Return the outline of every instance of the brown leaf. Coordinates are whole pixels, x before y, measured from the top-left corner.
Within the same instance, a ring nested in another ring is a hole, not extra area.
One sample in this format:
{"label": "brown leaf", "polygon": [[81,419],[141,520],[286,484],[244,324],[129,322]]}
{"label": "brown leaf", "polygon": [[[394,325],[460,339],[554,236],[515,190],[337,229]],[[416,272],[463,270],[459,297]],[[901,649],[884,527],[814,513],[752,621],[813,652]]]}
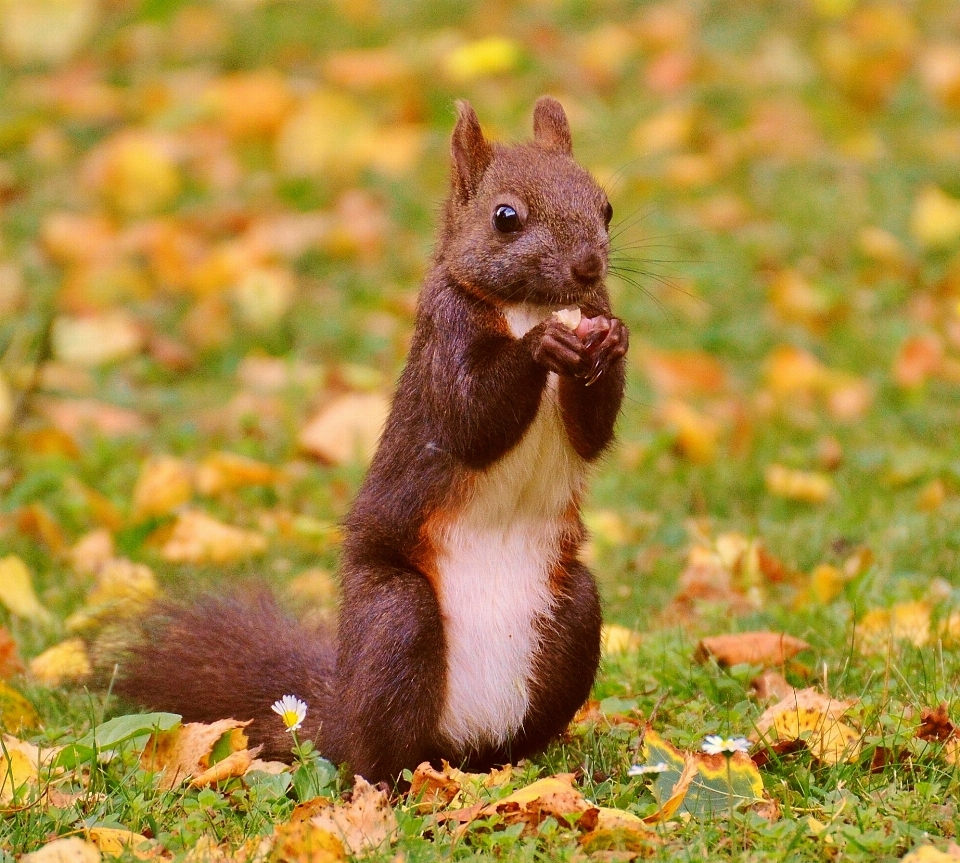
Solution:
{"label": "brown leaf", "polygon": [[780,701],[792,694],[794,689],[779,671],[768,668],[751,681],[750,688],[754,695],[761,701],[768,701],[773,699]]}
{"label": "brown leaf", "polygon": [[461,789],[461,785],[450,774],[450,765],[444,762],[444,771],[438,771],[431,766],[429,762],[422,762],[414,772],[408,797],[418,811],[430,811],[450,805]]}
{"label": "brown leaf", "polygon": [[168,514],[190,500],[193,495],[193,472],[191,467],[181,459],[170,456],[160,456],[148,459],[142,466],[133,493],[132,507],[134,520],[139,521]]}
{"label": "brown leaf", "polygon": [[191,779],[190,786],[198,788],[205,787],[233,777],[243,776],[251,766],[253,761],[251,750],[243,749],[231,753],[203,772],[198,774]]}
{"label": "brown leaf", "polygon": [[266,550],[267,540],[262,534],[225,524],[200,511],[190,510],[180,514],[169,537],[161,549],[161,556],[168,562],[201,564],[208,563],[227,563],[262,554]]}
{"label": "brown leaf", "polygon": [[694,658],[701,663],[712,656],[720,665],[752,664],[764,666],[777,666],[782,665],[799,652],[810,648],[809,644],[801,639],[781,633],[760,631],[716,636],[702,639],[699,643]]}
{"label": "brown leaf", "polygon": [[[246,769],[249,765],[251,754],[246,750],[247,740],[243,730],[251,721],[241,722],[230,718],[209,724],[197,723],[187,723],[166,731],[152,735],[141,755],[141,766],[147,771],[162,772],[159,787],[164,790],[172,789],[182,782],[201,776],[210,769],[210,756],[215,745],[226,735],[233,754],[246,751]],[[231,764],[231,769],[237,765],[236,761]]]}
{"label": "brown leaf", "polygon": [[351,854],[359,855],[379,848],[394,839],[397,829],[397,821],[386,794],[376,786],[372,786],[361,777],[357,776],[350,801],[326,808],[313,818],[309,823],[338,837]]}
{"label": "brown leaf", "polygon": [[389,410],[389,400],[379,393],[351,393],[339,397],[320,410],[299,433],[298,441],[301,448],[326,463],[338,465],[350,462],[357,454],[369,458],[376,446]]}
{"label": "brown leaf", "polygon": [[10,634],[6,627],[0,626],[0,680],[6,680],[24,671],[24,665],[18,653],[17,645]]}
{"label": "brown leaf", "polygon": [[142,415],[133,410],[93,399],[81,399],[44,397],[36,400],[36,409],[61,431],[74,437],[80,437],[87,433],[92,432],[109,437],[121,437],[138,434],[148,429],[149,425]]}
{"label": "brown leaf", "polygon": [[320,827],[308,820],[294,818],[289,823],[277,825],[274,829],[272,854],[269,859],[278,863],[336,863],[347,860],[347,853],[343,843],[335,832]]}
{"label": "brown leaf", "polygon": [[921,722],[916,735],[920,740],[942,742],[957,737],[957,728],[949,718],[945,701],[933,709],[923,708],[921,712]]}

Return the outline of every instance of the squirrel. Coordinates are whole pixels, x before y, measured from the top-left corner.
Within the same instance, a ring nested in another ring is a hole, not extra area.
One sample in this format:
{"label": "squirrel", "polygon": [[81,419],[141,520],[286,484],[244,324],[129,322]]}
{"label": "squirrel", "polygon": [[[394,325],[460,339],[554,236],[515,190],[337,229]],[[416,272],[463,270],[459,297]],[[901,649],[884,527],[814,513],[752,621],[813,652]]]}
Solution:
{"label": "squirrel", "polygon": [[460,101],[451,143],[451,187],[443,209],[432,264],[421,288],[412,343],[375,456],[345,524],[340,572],[342,592],[336,636],[307,633],[283,615],[271,599],[206,598],[187,608],[168,604],[144,624],[148,634],[120,670],[116,691],[147,707],[180,713],[185,721],[254,720],[246,732],[267,758],[290,760],[291,740],[270,704],[288,693],[309,705],[301,732],[323,756],[374,782],[395,782],[404,769],[442,759],[480,771],[539,752],[564,729],[590,693],[600,658],[601,608],[594,576],[577,557],[585,533],[579,510],[589,468],[611,444],[624,390],[628,328],[612,314],[606,284],[612,207],[602,187],[573,159],[569,121],[559,101],[543,96],[535,104],[532,142],[509,145],[487,141],[470,103]]}

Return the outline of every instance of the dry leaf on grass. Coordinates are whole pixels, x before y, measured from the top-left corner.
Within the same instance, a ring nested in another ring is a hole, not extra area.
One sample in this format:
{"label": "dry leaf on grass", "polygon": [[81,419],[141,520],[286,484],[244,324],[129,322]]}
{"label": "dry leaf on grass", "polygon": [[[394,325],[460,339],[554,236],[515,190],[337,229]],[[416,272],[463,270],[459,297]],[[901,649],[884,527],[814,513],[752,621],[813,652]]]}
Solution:
{"label": "dry leaf on grass", "polygon": [[601,647],[603,654],[609,656],[623,654],[636,651],[640,647],[641,639],[639,634],[625,627],[615,624],[606,624],[602,627],[601,636]]}
{"label": "dry leaf on grass", "polygon": [[155,842],[142,834],[133,832],[125,829],[104,827],[92,827],[85,831],[87,839],[95,845],[102,853],[112,857],[130,855],[137,859],[149,859],[154,856]]}
{"label": "dry leaf on grass", "polygon": [[76,683],[88,678],[93,671],[84,641],[79,638],[71,638],[47,649],[29,662],[30,675],[38,682],[49,687],[55,687],[65,683]]}
{"label": "dry leaf on grass", "polygon": [[752,740],[764,739],[777,751],[778,744],[788,747],[796,743],[804,743],[815,759],[829,765],[855,760],[859,756],[861,741],[859,732],[842,722],[841,718],[854,704],[855,700],[840,700],[826,696],[811,687],[803,690],[795,690],[784,699],[768,708],[757,721]]}
{"label": "dry leaf on grass", "polygon": [[824,473],[791,469],[779,464],[771,464],[765,470],[764,477],[768,491],[775,496],[804,503],[819,504],[827,502],[836,495],[832,479]]}
{"label": "dry leaf on grass", "polygon": [[297,819],[276,826],[272,837],[273,845],[270,860],[279,863],[336,863],[347,860],[347,851],[337,834],[316,825],[309,820]]}
{"label": "dry leaf on grass", "polygon": [[69,559],[73,571],[79,575],[92,576],[106,563],[114,557],[115,551],[113,536],[109,531],[103,528],[98,528],[82,536],[71,548],[69,552]]}
{"label": "dry leaf on grass", "polygon": [[[159,788],[168,790],[189,779],[193,783],[201,779],[204,785],[231,776],[242,775],[251,764],[254,753],[247,750],[247,739],[242,729],[251,723],[227,719],[208,724],[198,723],[187,723],[152,735],[142,753],[141,764],[144,769],[155,772],[162,771]],[[228,753],[221,761],[228,761],[231,756],[237,756],[225,767],[220,769],[224,775],[217,771],[220,762],[211,766],[211,758],[214,748],[225,747]]]}
{"label": "dry leaf on grass", "polygon": [[273,485],[282,479],[282,473],[271,465],[246,457],[227,452],[216,452],[203,459],[196,469],[195,478],[196,487],[200,494],[208,496],[216,496],[242,487],[264,485]]}
{"label": "dry leaf on grass", "polygon": [[952,842],[946,851],[942,851],[930,844],[918,846],[902,858],[901,863],[957,863],[960,859],[960,846]]}
{"label": "dry leaf on grass", "polygon": [[0,559],[0,603],[15,615],[39,623],[47,623],[52,619],[48,610],[42,606],[34,590],[30,571],[22,559],[14,554]]}
{"label": "dry leaf on grass", "polygon": [[708,637],[700,641],[694,655],[695,662],[703,662],[710,658],[714,659],[721,665],[753,664],[763,666],[781,666],[799,652],[810,648],[809,644],[801,639],[786,634],[764,631],[759,631]]}
{"label": "dry leaf on grass", "polygon": [[[17,645],[10,634],[6,627],[0,626],[0,681],[8,679],[25,671],[24,666],[18,652]],[[0,711],[0,721],[2,721],[2,711]]]}
{"label": "dry leaf on grass", "polygon": [[349,462],[357,455],[368,458],[372,455],[384,426],[389,409],[389,398],[377,393],[351,393],[339,397],[322,408],[301,430],[297,440],[301,449],[327,463],[337,465]]}
{"label": "dry leaf on grass", "polygon": [[377,787],[371,785],[361,777],[357,776],[350,801],[325,808],[310,821],[312,825],[340,839],[351,854],[358,855],[377,849],[394,839],[397,829],[397,821],[386,794]]}
{"label": "dry leaf on grass", "polygon": [[101,853],[97,846],[76,836],[72,836],[53,840],[32,853],[23,855],[20,859],[22,863],[101,863]]}
{"label": "dry leaf on grass", "polygon": [[[923,647],[931,641],[932,609],[930,603],[921,600],[894,604],[890,609],[873,609],[867,612],[855,626],[855,640],[858,650],[865,655],[883,653],[891,649],[896,642],[906,641],[917,647]],[[948,630],[945,635],[951,634]]]}
{"label": "dry leaf on grass", "polygon": [[43,753],[34,745],[16,738],[8,734],[3,734],[0,750],[0,804],[10,803],[16,794],[27,785],[38,785],[40,768],[48,763],[54,751],[50,748]]}
{"label": "dry leaf on grass", "polygon": [[78,438],[89,432],[113,438],[132,435],[146,431],[149,427],[147,420],[137,411],[90,398],[65,398],[44,397],[35,399],[35,407],[56,429],[74,438]]}
{"label": "dry leaf on grass", "polygon": [[193,493],[193,470],[184,460],[170,456],[160,456],[147,460],[142,466],[133,492],[132,511],[134,520],[139,521],[154,517],[166,515],[191,500]]}
{"label": "dry leaf on grass", "polygon": [[168,539],[161,549],[161,556],[168,562],[201,564],[208,563],[229,563],[261,554],[266,550],[267,540],[262,534],[228,525],[196,510],[190,510],[180,514]]}
{"label": "dry leaf on grass", "polygon": [[947,706],[944,701],[934,709],[924,708],[921,712],[921,722],[916,735],[920,740],[943,742],[957,736],[957,728],[948,716]]}
{"label": "dry leaf on grass", "polygon": [[144,343],[143,330],[126,312],[116,311],[97,316],[90,316],[79,318],[58,317],[54,323],[51,337],[54,356],[63,362],[88,367],[97,366],[131,357],[142,349]]}
{"label": "dry leaf on grass", "polygon": [[40,726],[39,717],[32,704],[17,691],[4,683],[0,681],[0,727],[11,733],[17,733],[25,729],[34,729]]}

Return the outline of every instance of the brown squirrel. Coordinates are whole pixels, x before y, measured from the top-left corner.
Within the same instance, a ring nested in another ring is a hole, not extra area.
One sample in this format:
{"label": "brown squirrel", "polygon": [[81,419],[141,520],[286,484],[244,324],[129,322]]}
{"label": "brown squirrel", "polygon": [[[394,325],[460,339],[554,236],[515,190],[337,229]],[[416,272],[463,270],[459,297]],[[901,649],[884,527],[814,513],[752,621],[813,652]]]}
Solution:
{"label": "brown squirrel", "polygon": [[[584,533],[579,511],[588,468],[610,444],[623,393],[628,330],[612,313],[605,285],[612,208],[603,190],[573,158],[568,120],[558,101],[543,96],[535,105],[533,142],[510,146],[486,141],[472,106],[461,101],[452,141],[452,180],[431,268],[421,291],[412,345],[375,458],[347,520],[341,570],[342,593],[337,640],[306,634],[265,598],[250,602],[208,598],[189,608],[168,607],[146,624],[153,633],[121,670],[120,693],[152,708],[179,712],[185,720],[254,719],[247,732],[267,757],[290,759],[291,740],[270,704],[287,693],[309,704],[302,735],[314,740],[320,753],[372,781],[395,780],[403,769],[443,758],[478,770],[536,753],[561,732],[589,694],[599,662],[601,615],[595,579],[577,557]],[[580,322],[552,314],[568,306],[581,309]]]}

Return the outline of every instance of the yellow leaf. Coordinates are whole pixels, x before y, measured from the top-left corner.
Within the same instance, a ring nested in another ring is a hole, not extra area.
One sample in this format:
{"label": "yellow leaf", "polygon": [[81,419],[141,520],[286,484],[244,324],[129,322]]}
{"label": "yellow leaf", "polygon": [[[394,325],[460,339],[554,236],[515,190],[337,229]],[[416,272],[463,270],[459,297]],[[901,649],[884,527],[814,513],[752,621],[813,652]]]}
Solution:
{"label": "yellow leaf", "polygon": [[138,521],[165,515],[189,501],[193,495],[193,474],[191,468],[181,459],[170,456],[160,456],[146,460],[141,469],[133,493],[133,518]]}
{"label": "yellow leaf", "polygon": [[764,474],[767,489],[776,496],[797,501],[814,504],[824,503],[834,497],[835,492],[832,480],[826,474],[810,471],[794,470],[778,464],[772,464],[767,467]]}
{"label": "yellow leaf", "polygon": [[244,772],[251,762],[251,755],[247,749],[247,739],[242,730],[251,722],[240,722],[230,718],[209,724],[199,723],[187,723],[166,731],[153,734],[142,752],[141,765],[145,770],[158,772],[162,771],[159,787],[165,791],[175,787],[182,782],[206,775],[204,782],[215,781],[221,777],[209,772],[211,767],[210,760],[214,747],[225,743],[229,751],[224,761],[241,752],[245,753],[229,763],[225,769],[229,775],[243,775],[234,771],[245,761]]}
{"label": "yellow leaf", "polygon": [[953,198],[936,186],[926,186],[920,192],[915,200],[911,220],[911,232],[920,244],[928,248],[944,248],[953,246],[960,241],[960,199]]}
{"label": "yellow leaf", "polygon": [[94,575],[103,566],[113,558],[115,552],[112,534],[107,529],[99,528],[88,533],[81,537],[69,551],[70,562],[74,572],[80,575]]}
{"label": "yellow leaf", "polygon": [[121,856],[129,852],[135,857],[141,859],[147,859],[151,856],[149,852],[152,841],[143,835],[125,829],[102,827],[92,827],[85,831],[88,840],[92,842],[104,854],[115,857]]}
{"label": "yellow leaf", "polygon": [[854,702],[831,698],[820,693],[813,688],[795,691],[766,710],[757,721],[754,739],[764,738],[771,743],[782,741],[803,741],[816,759],[827,764],[836,764],[843,760],[852,761],[858,757],[860,749],[860,733],[839,720]]}
{"label": "yellow leaf", "polygon": [[607,624],[602,627],[601,638],[601,648],[604,655],[616,655],[636,651],[642,642],[639,634],[625,627],[615,624]]}
{"label": "yellow leaf", "polygon": [[249,329],[257,331],[268,331],[275,328],[290,310],[294,302],[296,291],[296,283],[290,270],[276,266],[257,266],[246,271],[232,289],[232,297],[242,323]]}
{"label": "yellow leaf", "polygon": [[142,608],[158,595],[158,588],[154,574],[150,568],[144,564],[133,562],[125,558],[115,558],[106,562],[97,573],[95,585],[87,597],[87,606],[101,606],[110,605],[115,608],[119,605],[128,604],[137,608]]}
{"label": "yellow leaf", "polygon": [[99,3],[95,0],[0,0],[0,42],[7,57],[19,65],[44,64],[59,64],[74,54],[96,27]]}
{"label": "yellow leaf", "polygon": [[250,749],[242,749],[231,753],[206,770],[193,777],[190,782],[191,786],[199,788],[214,784],[229,778],[243,776],[251,766],[253,761]]}
{"label": "yellow leaf", "polygon": [[96,315],[74,317],[60,316],[55,320],[51,335],[53,352],[56,357],[64,362],[85,367],[94,367],[126,359],[140,352],[144,343],[142,330],[128,313],[121,311],[114,311]]}
{"label": "yellow leaf", "polygon": [[956,863],[960,858],[960,848],[953,844],[947,852],[939,850],[933,845],[928,844],[919,846],[903,857],[901,863]]}
{"label": "yellow leaf", "polygon": [[0,371],[0,435],[5,434],[13,417],[14,405],[13,393],[4,375]]}
{"label": "yellow leaf", "polygon": [[863,616],[856,626],[856,641],[858,649],[865,654],[879,653],[888,650],[895,641],[908,641],[918,647],[926,646],[930,642],[932,608],[927,601],[913,601],[896,604],[889,609],[872,609]]}
{"label": "yellow leaf", "polygon": [[312,825],[337,837],[351,854],[360,855],[379,848],[393,839],[397,831],[397,821],[386,794],[376,786],[373,786],[357,775],[350,802],[327,807],[311,820]]}
{"label": "yellow leaf", "polygon": [[389,412],[389,400],[379,393],[351,393],[339,397],[321,409],[299,433],[298,442],[302,449],[327,463],[338,465],[349,462],[358,454],[367,458],[372,456]]}
{"label": "yellow leaf", "polygon": [[4,733],[0,750],[0,803],[9,803],[26,784],[37,784],[41,762],[39,750],[31,744],[19,740]]}
{"label": "yellow leaf", "polygon": [[841,594],[847,579],[844,573],[838,568],[829,564],[820,564],[812,572],[810,578],[810,589],[814,599],[821,604],[825,605],[831,602]]}
{"label": "yellow leaf", "polygon": [[229,452],[216,452],[204,458],[197,467],[195,477],[197,490],[203,495],[216,496],[242,487],[275,484],[282,478],[282,473],[271,465]]}
{"label": "yellow leaf", "polygon": [[80,682],[93,672],[84,642],[79,638],[71,638],[48,649],[29,662],[29,671],[37,681],[46,686],[53,687],[66,682]]}
{"label": "yellow leaf", "polygon": [[180,192],[181,180],[171,144],[156,134],[124,129],[104,142],[90,155],[99,190],[104,199],[123,215],[135,217],[159,212],[170,204]]}
{"label": "yellow leaf", "polygon": [[100,863],[101,854],[97,846],[76,836],[70,836],[53,840],[34,852],[23,855],[20,859],[21,863]]}
{"label": "yellow leaf", "polygon": [[30,572],[25,563],[14,554],[0,559],[0,602],[8,608],[14,615],[40,623],[50,622],[51,615],[40,603],[34,591]]}
{"label": "yellow leaf", "polygon": [[491,36],[464,44],[448,54],[445,61],[446,70],[451,77],[462,82],[503,74],[515,70],[521,58],[521,49],[519,43],[506,37]]}
{"label": "yellow leaf", "polygon": [[206,100],[212,112],[232,137],[243,138],[270,135],[279,128],[293,104],[294,100],[284,77],[276,69],[267,68],[223,76],[216,80],[206,94]]}
{"label": "yellow leaf", "polygon": [[25,729],[33,729],[39,727],[40,721],[35,709],[21,694],[4,683],[0,682],[0,728],[10,733],[16,733]]}
{"label": "yellow leaf", "polygon": [[347,860],[346,851],[343,842],[331,831],[317,826],[310,821],[301,819],[278,825],[274,828],[272,853],[270,859],[282,863],[339,863]]}
{"label": "yellow leaf", "polygon": [[171,534],[161,550],[162,557],[169,562],[201,564],[208,563],[228,563],[259,555],[266,551],[267,541],[262,534],[225,524],[199,511],[191,510],[180,514]]}
{"label": "yellow leaf", "polygon": [[696,463],[709,463],[716,457],[717,445],[721,429],[716,420],[696,410],[684,402],[673,399],[663,405],[660,411],[662,421],[676,433],[675,446],[681,455]]}

